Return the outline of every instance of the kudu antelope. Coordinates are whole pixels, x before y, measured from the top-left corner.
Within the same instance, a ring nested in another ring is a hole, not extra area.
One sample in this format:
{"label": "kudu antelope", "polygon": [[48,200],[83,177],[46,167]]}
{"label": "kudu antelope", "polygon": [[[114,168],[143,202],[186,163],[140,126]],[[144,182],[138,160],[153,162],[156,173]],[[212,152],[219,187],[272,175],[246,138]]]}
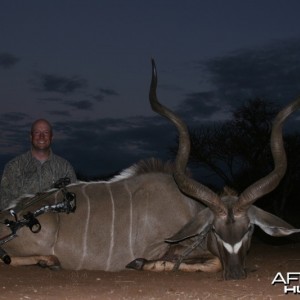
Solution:
{"label": "kudu antelope", "polygon": [[[168,118],[177,126],[180,138],[179,149],[174,170],[166,165],[160,165],[157,160],[142,161],[126,170],[112,180],[104,182],[81,182],[46,192],[42,197],[30,197],[25,200],[17,199],[15,204],[0,213],[0,253],[4,261],[16,266],[21,265],[38,264],[52,268],[62,267],[68,269],[82,269],[114,271],[130,268],[155,270],[160,269],[170,270],[175,269],[191,271],[219,271],[223,267],[225,279],[237,279],[245,277],[244,267],[246,252],[248,250],[254,225],[258,225],[268,234],[279,236],[300,232],[282,220],[252,205],[255,200],[274,189],[284,174],[286,162],[281,130],[284,120],[300,106],[300,100],[294,102],[280,112],[275,120],[272,131],[271,144],[275,165],[274,171],[247,189],[238,197],[228,195],[222,198],[206,187],[187,176],[185,170],[189,153],[189,136],[185,124],[174,114],[158,103],[156,95],[157,78],[155,67],[153,63],[150,99],[153,109]],[[203,263],[187,264],[183,261],[192,257],[207,258],[209,253],[213,254]],[[77,196],[76,209],[74,204],[69,208],[68,195]],[[36,224],[40,226],[39,230],[34,230]]]}

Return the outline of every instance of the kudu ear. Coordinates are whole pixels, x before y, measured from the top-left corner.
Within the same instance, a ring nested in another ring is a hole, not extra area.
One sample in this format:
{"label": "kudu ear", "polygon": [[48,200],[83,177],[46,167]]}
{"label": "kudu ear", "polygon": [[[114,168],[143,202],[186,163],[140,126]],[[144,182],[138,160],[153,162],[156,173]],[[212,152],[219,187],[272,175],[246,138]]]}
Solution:
{"label": "kudu ear", "polygon": [[200,234],[212,223],[213,219],[213,213],[209,208],[205,208],[205,209],[201,211],[189,222],[173,236],[165,240],[167,242],[173,243],[182,241],[183,240],[197,235]]}
{"label": "kudu ear", "polygon": [[248,215],[250,219],[250,222],[258,226],[266,233],[272,236],[286,236],[295,233],[299,233],[300,229],[295,229],[294,227],[278,217],[259,208],[253,205],[249,208],[248,213]]}

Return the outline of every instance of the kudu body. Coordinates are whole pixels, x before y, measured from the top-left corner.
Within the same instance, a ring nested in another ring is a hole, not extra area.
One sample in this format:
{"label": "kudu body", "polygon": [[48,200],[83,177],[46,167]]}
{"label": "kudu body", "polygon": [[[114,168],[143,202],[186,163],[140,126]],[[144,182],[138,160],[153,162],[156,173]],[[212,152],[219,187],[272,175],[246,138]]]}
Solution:
{"label": "kudu body", "polygon": [[[69,269],[94,269],[112,271],[122,270],[127,266],[131,268],[153,270],[171,270],[177,266],[180,270],[209,272],[223,270],[225,279],[238,279],[246,276],[244,268],[246,253],[249,248],[254,225],[258,225],[270,235],[283,236],[300,231],[278,218],[252,205],[258,199],[275,188],[285,173],[286,161],[281,132],[283,121],[300,106],[300,99],[292,103],[278,114],[272,130],[271,145],[275,165],[274,171],[248,188],[239,196],[228,195],[220,197],[208,188],[186,175],[186,166],[189,154],[189,137],[186,125],[173,113],[159,103],[156,96],[157,78],[155,66],[153,61],[150,101],[153,109],[175,124],[179,132],[179,148],[176,160],[175,169],[172,173],[163,171],[155,166],[157,161],[152,160],[150,170],[145,161],[133,166],[122,175],[107,182],[81,182],[67,186],[68,191],[77,195],[77,206],[74,213],[45,213],[38,217],[41,227],[40,233],[32,233],[26,226],[19,229],[16,237],[2,244],[1,248],[10,255],[12,265],[37,264],[54,268],[60,266]],[[16,215],[20,219],[28,211],[33,212],[39,210],[41,206],[54,205],[61,202],[61,193],[59,189],[44,199],[29,206],[24,210],[19,210]],[[189,264],[182,263],[176,264],[178,258],[203,257],[207,258],[209,253],[211,259],[203,263]],[[13,219],[10,210],[13,206],[0,213],[0,222],[6,224],[5,220]],[[3,224],[0,228],[0,238],[9,235],[12,230]]]}
{"label": "kudu body", "polygon": [[[126,268],[126,265],[137,257],[145,257],[152,260],[159,259],[168,251],[169,245],[164,241],[165,237],[172,235],[186,224],[203,207],[182,194],[178,189],[171,174],[158,171],[146,172],[140,172],[141,166],[144,170],[147,162],[142,161],[124,172],[128,175],[118,177],[106,182],[82,182],[66,186],[69,192],[76,194],[77,203],[75,212],[70,214],[48,212],[37,217],[42,229],[37,233],[32,233],[26,225],[17,231],[17,237],[2,245],[3,250],[11,257],[11,265],[24,265],[36,263],[54,268],[60,266],[66,269],[94,269],[110,271],[118,271]],[[54,205],[61,202],[63,197],[61,191],[57,190],[44,199],[18,211],[17,216],[20,220],[28,211],[34,212],[45,206]],[[0,213],[0,222],[3,223],[5,219],[14,220],[9,209]],[[6,226],[0,223],[0,238],[7,236],[12,230]],[[157,162],[153,160],[147,163],[152,166]],[[174,220],[174,215],[178,216]]]}

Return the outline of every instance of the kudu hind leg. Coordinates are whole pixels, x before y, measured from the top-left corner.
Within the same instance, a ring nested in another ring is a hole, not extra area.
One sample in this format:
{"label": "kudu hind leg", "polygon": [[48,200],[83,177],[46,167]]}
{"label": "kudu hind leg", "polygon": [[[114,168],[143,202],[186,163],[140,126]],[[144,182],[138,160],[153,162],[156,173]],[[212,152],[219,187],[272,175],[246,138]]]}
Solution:
{"label": "kudu hind leg", "polygon": [[47,267],[50,269],[55,270],[60,269],[60,263],[57,257],[53,255],[37,255],[35,256],[23,256],[25,257],[19,256],[12,256],[10,265],[15,266],[21,266],[38,265],[42,267]]}
{"label": "kudu hind leg", "polygon": [[[161,260],[153,260],[153,261],[140,258],[133,261],[125,267],[138,270],[143,270],[160,272],[165,271],[173,271],[176,262],[167,261]],[[218,257],[213,258],[208,260],[202,263],[186,263],[184,262],[179,265],[178,270],[188,272],[196,272],[200,271],[205,272],[217,272],[222,270],[222,266],[220,261]]]}

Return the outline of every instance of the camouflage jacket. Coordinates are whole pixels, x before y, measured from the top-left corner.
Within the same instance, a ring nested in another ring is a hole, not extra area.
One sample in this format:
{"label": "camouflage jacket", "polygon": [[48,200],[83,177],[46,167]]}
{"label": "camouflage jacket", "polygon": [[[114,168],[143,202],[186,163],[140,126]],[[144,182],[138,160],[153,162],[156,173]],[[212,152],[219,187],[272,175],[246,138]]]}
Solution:
{"label": "camouflage jacket", "polygon": [[18,156],[7,163],[4,169],[1,182],[0,191],[0,210],[7,208],[13,200],[25,194],[35,194],[51,188],[52,184],[62,177],[70,177],[71,182],[75,182],[77,179],[73,168],[69,162],[61,157],[56,155],[51,150],[50,157],[46,161],[42,163],[33,157],[30,150],[27,152]]}

